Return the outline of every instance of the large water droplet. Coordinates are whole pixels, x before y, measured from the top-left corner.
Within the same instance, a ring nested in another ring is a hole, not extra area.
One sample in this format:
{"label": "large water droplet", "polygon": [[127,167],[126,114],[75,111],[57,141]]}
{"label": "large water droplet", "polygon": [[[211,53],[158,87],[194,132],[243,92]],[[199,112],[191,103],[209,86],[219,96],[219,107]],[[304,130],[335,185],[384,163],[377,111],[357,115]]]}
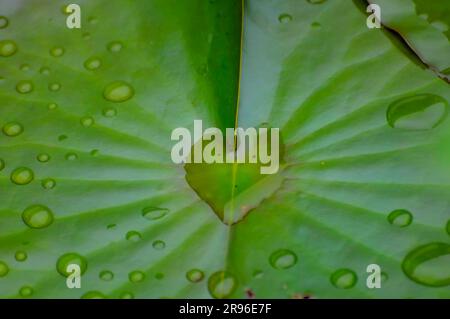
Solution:
{"label": "large water droplet", "polygon": [[165,208],[153,207],[147,207],[142,210],[142,216],[147,219],[150,220],[156,220],[162,218],[168,214],[169,210]]}
{"label": "large water droplet", "polygon": [[69,253],[67,253],[59,257],[56,264],[56,268],[59,273],[63,276],[66,277],[70,274],[67,270],[68,265],[73,264],[77,264],[80,268],[80,275],[84,274],[87,269],[88,264],[86,258],[77,253],[73,252]]}
{"label": "large water droplet", "polygon": [[348,289],[354,287],[357,281],[357,276],[355,272],[349,269],[339,269],[332,274],[330,278],[331,283],[337,288],[342,289]]}
{"label": "large water droplet", "polygon": [[19,81],[16,86],[16,91],[21,94],[26,94],[32,92],[34,88],[34,86],[32,82],[28,80],[21,80],[23,81]]}
{"label": "large water droplet", "polygon": [[22,262],[26,260],[28,256],[26,252],[24,251],[18,251],[15,253],[15,257],[16,261]]}
{"label": "large water droplet", "polygon": [[65,52],[64,48],[60,47],[55,47],[50,50],[50,54],[54,57],[58,57],[62,56]]}
{"label": "large water droplet", "polygon": [[288,23],[292,21],[292,16],[290,14],[284,13],[279,15],[278,20],[280,23],[284,24]]}
{"label": "large water droplet", "polygon": [[20,288],[19,293],[21,297],[30,297],[34,292],[33,288],[29,286],[24,286]]}
{"label": "large water droplet", "polygon": [[129,241],[136,242],[140,241],[142,237],[140,233],[138,231],[134,231],[134,230],[126,233],[126,239]]}
{"label": "large water droplet", "polygon": [[102,293],[98,291],[91,291],[87,292],[81,296],[81,299],[106,299],[107,297]]}
{"label": "large water droplet", "polygon": [[103,94],[104,98],[112,102],[123,102],[129,100],[134,94],[134,90],[132,86],[127,83],[123,81],[116,81],[107,85],[104,89],[104,90]]}
{"label": "large water droplet", "polygon": [[20,123],[16,122],[10,122],[6,124],[5,124],[2,129],[3,133],[7,136],[14,137],[20,135],[24,130],[23,126]]}
{"label": "large water droplet", "polygon": [[191,269],[186,273],[186,277],[188,280],[189,281],[195,283],[200,282],[204,277],[204,272],[198,269]]}
{"label": "large water droplet", "polygon": [[11,174],[10,178],[12,182],[18,185],[26,185],[30,183],[34,178],[34,172],[30,169],[26,167],[19,167],[14,170]]}
{"label": "large water droplet", "polygon": [[211,296],[215,298],[227,298],[231,296],[236,289],[237,285],[237,281],[235,277],[230,273],[226,271],[218,271],[211,275],[208,280],[208,290]]}
{"label": "large water droplet", "polygon": [[121,42],[117,41],[113,41],[108,44],[107,47],[110,52],[114,52],[115,53],[121,51],[122,47],[123,49],[123,44]]}
{"label": "large water droplet", "polygon": [[0,16],[0,29],[2,29],[6,28],[9,24],[9,19],[8,21],[7,17],[3,16]]}
{"label": "large water droplet", "polygon": [[157,250],[161,250],[165,248],[166,245],[164,241],[160,240],[156,240],[152,243],[152,247]]}
{"label": "large water droplet", "polygon": [[84,63],[84,67],[88,70],[94,70],[98,69],[101,65],[101,60],[97,57],[89,57]]}
{"label": "large water droplet", "polygon": [[404,209],[398,209],[393,211],[389,214],[387,218],[389,223],[393,225],[401,227],[405,227],[411,224],[413,218],[412,214],[408,211]]}
{"label": "large water droplet", "polygon": [[402,263],[402,269],[408,278],[418,283],[426,286],[439,287],[450,285],[450,245],[445,243],[430,243],[416,248],[407,254]]}
{"label": "large water droplet", "polygon": [[114,277],[114,276],[113,272],[112,272],[108,270],[103,270],[105,271],[101,271],[99,275],[99,278],[104,281],[111,281]]}
{"label": "large water droplet", "polygon": [[431,94],[419,94],[399,99],[390,104],[386,114],[388,123],[391,127],[410,130],[422,130],[431,129],[437,126],[446,118],[448,111],[448,102],[443,98],[439,96]]}
{"label": "large water droplet", "polygon": [[33,205],[26,208],[22,213],[22,219],[27,226],[37,229],[44,228],[48,226],[53,223],[54,218],[53,213],[49,208],[43,205]]}
{"label": "large water droplet", "polygon": [[145,273],[139,270],[135,270],[135,271],[130,272],[128,278],[129,276],[129,281],[133,283],[137,283],[142,282],[145,278]]}
{"label": "large water droplet", "polygon": [[274,252],[270,255],[269,260],[271,266],[277,269],[285,269],[289,268],[293,266],[297,263],[297,258],[296,254],[289,250],[285,249],[281,249]]}
{"label": "large water droplet", "polygon": [[47,179],[42,180],[41,185],[43,188],[47,190],[52,189],[56,186],[56,181],[54,179],[50,178],[45,178]]}
{"label": "large water droplet", "polygon": [[17,46],[15,42],[11,40],[3,40],[1,41],[0,42],[0,56],[4,57],[8,57],[14,55],[17,51],[18,50]]}
{"label": "large water droplet", "polygon": [[93,125],[95,121],[93,120],[95,119],[90,116],[84,116],[86,117],[82,117],[80,120],[81,125],[85,127],[89,127]]}
{"label": "large water droplet", "polygon": [[5,263],[6,262],[0,261],[0,278],[5,277],[9,272],[9,266]]}

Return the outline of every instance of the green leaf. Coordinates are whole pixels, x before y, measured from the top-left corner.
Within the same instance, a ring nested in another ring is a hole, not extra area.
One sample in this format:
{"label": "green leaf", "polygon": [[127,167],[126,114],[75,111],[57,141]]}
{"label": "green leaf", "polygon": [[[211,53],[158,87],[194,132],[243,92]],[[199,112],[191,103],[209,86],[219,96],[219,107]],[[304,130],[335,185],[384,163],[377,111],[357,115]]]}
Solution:
{"label": "green leaf", "polygon": [[[177,297],[202,298],[245,297],[390,298],[450,297],[448,289],[450,161],[448,106],[450,95],[449,85],[424,68],[397,39],[384,30],[366,28],[367,14],[356,1],[247,0],[242,8],[240,1],[166,0],[134,1],[118,0],[110,1],[78,1],[82,9],[82,28],[70,30],[65,25],[64,8],[51,1],[27,2],[4,1],[0,8],[8,23],[0,32],[0,47],[0,185],[0,297],[47,298],[148,298]],[[192,130],[195,119],[202,119],[204,127],[232,128],[267,127],[279,128],[282,136],[282,163],[276,175],[258,175],[259,164],[174,164],[171,160],[171,130],[182,126]],[[377,263],[382,269],[382,289],[369,289],[366,285],[367,265]],[[81,289],[66,288],[67,265],[73,263],[81,265]]]}

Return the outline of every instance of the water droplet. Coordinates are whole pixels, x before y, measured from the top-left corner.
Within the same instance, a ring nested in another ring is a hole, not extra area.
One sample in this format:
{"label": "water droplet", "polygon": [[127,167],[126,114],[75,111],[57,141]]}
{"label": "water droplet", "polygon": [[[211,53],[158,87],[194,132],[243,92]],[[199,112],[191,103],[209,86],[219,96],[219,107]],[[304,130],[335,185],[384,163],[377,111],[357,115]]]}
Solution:
{"label": "water droplet", "polygon": [[43,188],[47,190],[52,189],[56,186],[56,181],[54,179],[48,178],[43,180],[42,179],[41,185]]}
{"label": "water droplet", "polygon": [[320,4],[325,2],[327,0],[307,0],[308,3],[313,4]]}
{"label": "water droplet", "polygon": [[89,57],[84,63],[84,67],[88,70],[94,70],[98,69],[101,65],[101,61],[99,58],[95,57]]}
{"label": "water droplet", "polygon": [[42,163],[48,162],[50,160],[50,156],[46,153],[41,153],[37,155],[37,160]]}
{"label": "water droplet", "polygon": [[342,289],[347,289],[351,288],[356,285],[357,280],[357,276],[355,272],[349,269],[339,269],[332,274],[330,278],[331,283],[337,288]]}
{"label": "water droplet", "polygon": [[389,214],[387,218],[389,223],[393,225],[401,227],[405,227],[411,224],[413,218],[412,214],[408,211],[404,209],[398,209],[393,211]]}
{"label": "water droplet", "polygon": [[18,251],[15,253],[15,257],[16,261],[17,261],[21,262],[26,260],[27,258],[28,257],[26,252],[24,251]]}
{"label": "water droplet", "polygon": [[89,127],[93,125],[95,121],[94,120],[91,116],[84,116],[86,117],[82,117],[80,121],[81,125],[85,127]]}
{"label": "water droplet", "polygon": [[86,258],[82,256],[77,253],[71,252],[72,253],[67,253],[59,257],[56,264],[56,268],[58,272],[59,273],[63,276],[66,277],[70,274],[67,270],[68,265],[73,264],[77,264],[80,268],[80,274],[83,275],[87,269],[87,262]]}
{"label": "water droplet", "polygon": [[119,297],[121,299],[134,299],[134,294],[130,292],[122,292]]}
{"label": "water droplet", "polygon": [[24,286],[20,288],[19,292],[20,296],[25,297],[30,297],[33,293],[34,291],[32,287],[28,286]]}
{"label": "water droplet", "polygon": [[283,24],[284,24],[288,23],[292,21],[292,16],[286,13],[282,14],[280,14],[278,18],[278,21]]}
{"label": "water droplet", "polygon": [[133,283],[137,283],[142,282],[145,278],[145,273],[139,270],[135,270],[135,271],[130,272],[128,278],[129,276],[129,281]]}
{"label": "water droplet", "polygon": [[150,220],[155,220],[160,219],[167,215],[169,211],[169,210],[165,208],[153,207],[147,207],[142,210],[142,216],[147,219]]}
{"label": "water droplet", "polygon": [[218,271],[211,275],[208,280],[208,289],[211,296],[215,298],[227,298],[231,296],[237,287],[237,282],[235,277],[230,273],[226,271]]}
{"label": "water droplet", "polygon": [[449,219],[446,225],[446,231],[449,236],[450,234],[450,221]]}
{"label": "water droplet", "polygon": [[64,135],[59,135],[58,137],[58,141],[63,141],[67,139],[68,137],[69,136],[62,134]]}
{"label": "water droplet", "polygon": [[157,240],[152,243],[152,247],[157,250],[161,250],[165,248],[166,245],[164,241],[160,240]]}
{"label": "water droplet", "polygon": [[20,66],[20,70],[25,71],[29,71],[30,69],[30,65],[28,64],[23,64]]}
{"label": "water droplet", "polygon": [[106,299],[107,297],[102,293],[98,291],[91,291],[87,292],[81,296],[81,299]]}
{"label": "water droplet", "polygon": [[11,40],[3,40],[1,41],[0,42],[0,56],[4,57],[8,57],[14,55],[17,51],[18,50],[17,46],[15,42]]}
{"label": "water droplet", "polygon": [[22,213],[22,219],[27,226],[31,228],[39,229],[44,228],[52,224],[54,220],[53,212],[47,207],[43,205],[31,205],[25,209]]}
{"label": "water droplet", "polygon": [[70,152],[66,154],[65,159],[71,161],[77,160],[78,159],[78,155],[76,153]]}
{"label": "water droplet", "polygon": [[57,108],[59,106],[55,103],[50,103],[49,105],[48,103],[48,108],[49,110],[53,110]]}
{"label": "water droplet", "polygon": [[156,273],[154,277],[156,278],[154,279],[161,280],[163,279],[165,275],[162,273]]}
{"label": "water droplet", "polygon": [[10,178],[12,182],[18,185],[26,185],[30,183],[34,178],[34,172],[30,169],[26,167],[19,167],[14,170],[11,174]]}
{"label": "water droplet", "polygon": [[61,89],[61,85],[58,83],[50,83],[48,87],[50,91],[59,91]]}
{"label": "water droplet", "polygon": [[98,149],[94,149],[90,151],[90,155],[93,156],[97,156],[99,154],[99,150]]}
{"label": "water droplet", "polygon": [[16,91],[21,94],[26,94],[32,92],[34,88],[34,86],[32,82],[27,80],[21,80],[23,81],[19,81],[16,86]]}
{"label": "water droplet", "polygon": [[320,28],[321,26],[322,25],[318,22],[313,22],[312,24],[311,22],[311,27],[314,28]]}
{"label": "water droplet", "polygon": [[20,123],[16,122],[10,122],[6,124],[5,124],[2,129],[3,133],[7,136],[14,137],[19,135],[23,132],[24,128],[23,127]]}
{"label": "water droplet", "polygon": [[445,243],[430,243],[416,248],[407,254],[402,263],[402,269],[406,276],[415,282],[426,286],[439,287],[450,285],[450,266],[450,245]]}
{"label": "water droplet", "polygon": [[121,81],[116,81],[107,85],[104,90],[103,94],[104,98],[112,102],[123,102],[129,100],[134,94],[134,90],[131,85],[125,82]]}
{"label": "water droplet", "polygon": [[99,278],[104,281],[111,281],[114,277],[114,276],[113,272],[112,272],[108,270],[103,270],[105,271],[101,271],[99,275]]}
{"label": "water droplet", "polygon": [[62,56],[65,52],[64,48],[60,47],[55,47],[50,50],[50,54],[54,57],[58,57]]}
{"label": "water droplet", "polygon": [[264,271],[259,270],[255,270],[253,273],[253,278],[257,279],[262,278],[264,273],[262,272]]}
{"label": "water droplet", "polygon": [[108,229],[112,229],[116,227],[118,225],[114,224],[109,224],[105,227]]}
{"label": "water droplet", "polygon": [[281,249],[272,253],[269,258],[269,263],[270,261],[271,266],[277,269],[285,269],[289,268],[293,266],[297,263],[297,258],[296,254],[289,250],[285,249]]}
{"label": "water droplet", "polygon": [[439,125],[446,118],[448,111],[448,102],[443,98],[439,96],[431,94],[419,94],[399,99],[390,104],[387,110],[387,121],[390,127],[411,130],[422,130],[431,129]]}
{"label": "water droplet", "polygon": [[136,231],[130,231],[126,233],[126,239],[129,241],[136,242],[140,241],[142,237],[140,233]]}
{"label": "water droplet", "polygon": [[4,16],[0,16],[0,29],[2,29],[6,28],[9,24],[9,20]]}
{"label": "water droplet", "polygon": [[121,51],[122,47],[123,49],[123,44],[121,42],[117,41],[113,41],[108,44],[107,47],[110,52],[116,52],[114,53]]}
{"label": "water droplet", "polygon": [[88,32],[84,33],[83,32],[82,38],[86,40],[89,40],[91,37],[90,33],[86,33]]}
{"label": "water droplet", "polygon": [[111,118],[112,117],[116,116],[117,112],[116,109],[112,108],[104,108],[102,112],[103,116]]}
{"label": "water droplet", "polygon": [[49,75],[50,73],[50,69],[47,67],[41,67],[40,69],[40,73],[44,75]]}
{"label": "water droplet", "polygon": [[2,171],[5,167],[5,161],[2,159],[0,159],[0,171]]}
{"label": "water droplet", "polygon": [[96,24],[98,21],[99,20],[95,17],[89,17],[88,20],[88,22],[92,24]]}
{"label": "water droplet", "polygon": [[5,263],[6,262],[0,261],[0,278],[5,277],[9,272],[9,266]]}
{"label": "water droplet", "polygon": [[191,269],[186,273],[186,277],[188,281],[195,283],[200,282],[204,277],[204,272],[198,269]]}

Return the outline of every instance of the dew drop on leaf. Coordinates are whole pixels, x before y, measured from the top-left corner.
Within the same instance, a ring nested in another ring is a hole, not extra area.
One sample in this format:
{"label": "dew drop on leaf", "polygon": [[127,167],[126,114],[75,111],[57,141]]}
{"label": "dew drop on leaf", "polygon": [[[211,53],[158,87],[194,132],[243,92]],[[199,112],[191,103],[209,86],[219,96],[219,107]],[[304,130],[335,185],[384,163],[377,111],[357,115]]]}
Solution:
{"label": "dew drop on leaf", "polygon": [[9,122],[3,126],[2,130],[5,135],[10,137],[14,137],[19,135],[23,132],[24,128],[23,127],[20,123],[16,122]]}
{"label": "dew drop on leaf", "polygon": [[308,3],[313,4],[320,4],[325,2],[327,0],[307,0]]}
{"label": "dew drop on leaf", "polygon": [[2,171],[5,167],[5,161],[2,159],[0,159],[0,171]]}
{"label": "dew drop on leaf", "polygon": [[8,21],[7,17],[3,16],[0,16],[0,29],[2,29],[6,28],[9,24],[9,19]]}
{"label": "dew drop on leaf", "polygon": [[30,65],[28,64],[23,64],[20,66],[20,70],[25,71],[29,71],[30,69]]}
{"label": "dew drop on leaf", "polygon": [[121,51],[122,47],[123,49],[123,44],[121,42],[117,41],[113,41],[108,44],[107,47],[110,52],[114,52],[115,53]]}
{"label": "dew drop on leaf", "polygon": [[33,288],[29,286],[24,286],[20,288],[19,293],[21,297],[30,297],[34,292]]}
{"label": "dew drop on leaf", "polygon": [[49,161],[50,160],[50,156],[46,153],[41,153],[37,155],[37,160],[42,163],[45,163]]}
{"label": "dew drop on leaf", "polygon": [[54,57],[58,57],[62,56],[65,52],[64,48],[60,47],[55,47],[50,50],[50,54]]}
{"label": "dew drop on leaf", "polygon": [[28,256],[26,252],[24,251],[17,251],[15,254],[15,260],[21,262],[26,260]]}
{"label": "dew drop on leaf", "polygon": [[414,249],[407,254],[402,263],[402,269],[406,276],[415,282],[426,286],[437,287],[442,287],[450,285],[450,245],[445,243],[431,243],[420,246]]}
{"label": "dew drop on leaf", "polygon": [[89,127],[93,125],[95,121],[93,120],[95,119],[89,116],[84,116],[86,117],[82,117],[80,120],[81,125],[85,127]]}
{"label": "dew drop on leaf", "polygon": [[155,220],[160,219],[167,215],[169,211],[169,210],[165,208],[151,207],[145,207],[142,211],[142,216],[147,219],[150,220]]}
{"label": "dew drop on leaf", "polygon": [[450,234],[450,220],[448,220],[446,226],[446,231],[449,236]]}
{"label": "dew drop on leaf", "polygon": [[139,232],[133,230],[126,233],[126,236],[125,236],[128,241],[137,242],[141,240],[142,236]]}
{"label": "dew drop on leaf", "polygon": [[416,95],[404,97],[395,101],[388,106],[386,116],[388,124],[393,128],[412,130],[425,130],[434,128],[444,121],[447,115],[448,109],[448,102],[443,98],[439,96],[431,94],[419,94]]}
{"label": "dew drop on leaf", "polygon": [[198,269],[191,269],[186,273],[186,277],[188,280],[189,281],[195,283],[200,282],[204,277],[204,272]]}
{"label": "dew drop on leaf", "polygon": [[52,189],[56,186],[56,181],[54,179],[50,178],[45,178],[47,179],[42,180],[41,185],[43,188],[47,190]]}
{"label": "dew drop on leaf", "polygon": [[225,271],[218,271],[211,275],[208,280],[208,290],[211,296],[218,299],[227,298],[233,294],[237,287],[237,281],[235,277],[229,272]]}
{"label": "dew drop on leaf", "polygon": [[59,91],[61,89],[61,85],[58,83],[50,83],[48,87],[50,91],[54,91],[52,92]]}
{"label": "dew drop on leaf", "polygon": [[22,219],[28,227],[38,229],[47,227],[53,223],[54,217],[53,212],[47,207],[43,205],[31,205],[24,210],[22,214]]}
{"label": "dew drop on leaf", "polygon": [[257,279],[262,278],[263,274],[264,274],[262,270],[255,270],[252,275],[253,277],[253,278]]}
{"label": "dew drop on leaf", "polygon": [[134,299],[134,294],[130,292],[122,292],[119,297],[121,299]]}
{"label": "dew drop on leaf", "polygon": [[113,272],[112,272],[108,270],[103,270],[105,271],[101,271],[99,275],[99,278],[104,281],[111,281],[114,277],[114,276]]}
{"label": "dew drop on leaf", "polygon": [[156,240],[152,243],[152,247],[157,250],[161,250],[165,248],[166,245],[164,241],[160,240]]}
{"label": "dew drop on leaf", "polygon": [[355,286],[355,285],[357,281],[357,276],[355,272],[349,269],[340,269],[336,271],[331,275],[330,280],[333,285],[337,288],[342,289],[349,289]]}
{"label": "dew drop on leaf", "polygon": [[285,249],[281,249],[272,253],[269,258],[269,262],[272,267],[278,269],[285,269],[289,268],[293,266],[297,263],[297,258],[296,254],[289,250]]}
{"label": "dew drop on leaf", "polygon": [[116,116],[117,112],[116,109],[112,108],[106,108],[102,110],[103,117],[104,116],[110,118]]}
{"label": "dew drop on leaf", "polygon": [[30,169],[26,167],[19,167],[14,170],[11,174],[10,178],[13,183],[19,185],[26,185],[30,183],[34,178],[34,172]]}
{"label": "dew drop on leaf", "polygon": [[80,275],[84,274],[87,269],[88,264],[86,258],[77,253],[73,252],[71,252],[63,255],[59,257],[56,264],[56,268],[58,272],[59,273],[63,276],[66,277],[70,274],[67,270],[68,265],[73,264],[77,264],[80,268]]}
{"label": "dew drop on leaf", "polygon": [[166,276],[162,273],[156,273],[154,277],[156,278],[154,279],[161,280]]}
{"label": "dew drop on leaf", "polygon": [[33,91],[34,87],[33,83],[31,81],[27,80],[21,80],[23,81],[19,81],[16,86],[16,91],[21,94],[27,94]]}
{"label": "dew drop on leaf", "polygon": [[94,70],[98,69],[101,65],[101,61],[99,58],[95,57],[89,57],[84,63],[84,67],[88,70]]}
{"label": "dew drop on leaf", "polygon": [[284,24],[288,23],[292,21],[292,16],[290,14],[284,13],[279,15],[278,20],[280,23]]}
{"label": "dew drop on leaf", "polygon": [[405,227],[411,224],[413,217],[411,213],[407,210],[403,209],[398,209],[393,211],[389,214],[387,218],[389,223],[396,226],[401,227]]}
{"label": "dew drop on leaf", "polygon": [[107,297],[102,293],[98,291],[91,291],[87,292],[81,296],[81,299],[106,299]]}
{"label": "dew drop on leaf", "polygon": [[145,273],[139,270],[135,270],[135,271],[130,272],[128,276],[130,282],[134,283],[138,283],[143,281],[145,278]]}
{"label": "dew drop on leaf", "polygon": [[49,75],[50,73],[50,69],[47,67],[41,67],[39,72],[44,75]]}
{"label": "dew drop on leaf", "polygon": [[76,153],[70,152],[66,154],[65,159],[69,161],[73,161],[78,159],[78,155]]}
{"label": "dew drop on leaf", "polygon": [[0,261],[0,278],[5,277],[9,272],[9,267],[4,261]]}
{"label": "dew drop on leaf", "polygon": [[58,141],[63,141],[67,139],[68,137],[69,136],[63,134],[58,136]]}
{"label": "dew drop on leaf", "polygon": [[112,102],[123,102],[128,100],[133,97],[134,93],[134,90],[132,86],[125,82],[121,81],[116,81],[107,85],[104,89],[104,90],[103,94],[104,98]]}
{"label": "dew drop on leaf", "polygon": [[49,110],[53,110],[57,108],[59,106],[55,103],[49,103],[47,107],[48,107]]}
{"label": "dew drop on leaf", "polygon": [[3,40],[1,41],[0,42],[0,56],[4,57],[8,57],[14,55],[17,51],[18,50],[17,46],[15,42],[11,40]]}

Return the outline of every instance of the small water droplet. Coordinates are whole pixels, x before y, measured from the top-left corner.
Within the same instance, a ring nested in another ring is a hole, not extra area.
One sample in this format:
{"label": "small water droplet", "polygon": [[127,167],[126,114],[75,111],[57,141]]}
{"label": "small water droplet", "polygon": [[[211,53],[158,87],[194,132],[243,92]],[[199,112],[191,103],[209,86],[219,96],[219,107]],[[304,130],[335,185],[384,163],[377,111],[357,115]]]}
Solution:
{"label": "small water droplet", "polygon": [[142,211],[142,216],[147,219],[150,220],[155,220],[160,219],[167,215],[169,211],[169,210],[165,208],[153,207],[145,207]]}
{"label": "small water droplet", "polygon": [[410,130],[422,130],[431,129],[439,125],[446,118],[448,111],[448,102],[443,98],[439,96],[431,94],[420,94],[416,95],[404,97],[393,102],[388,107],[386,115],[388,124],[393,128],[396,128]]}
{"label": "small water droplet", "polygon": [[134,299],[134,294],[130,292],[122,292],[119,297],[121,299]]}
{"label": "small water droplet", "polygon": [[25,71],[29,71],[30,69],[30,65],[28,64],[23,64],[20,66],[20,70]]}
{"label": "small water droplet", "polygon": [[262,278],[264,273],[263,272],[262,270],[255,270],[253,273],[253,278],[257,279]]}
{"label": "small water droplet", "polygon": [[450,221],[449,219],[446,225],[446,231],[449,236],[450,234]]}
{"label": "small water droplet", "polygon": [[67,253],[59,257],[56,264],[56,268],[58,272],[59,273],[63,276],[66,277],[70,275],[70,274],[67,270],[68,265],[73,264],[77,264],[80,268],[80,274],[83,275],[87,269],[88,264],[86,258],[77,253],[73,252],[69,253]]}
{"label": "small water droplet", "polygon": [[21,297],[30,297],[34,292],[33,288],[29,286],[24,286],[20,288],[19,293]]}
{"label": "small water droplet", "polygon": [[21,80],[23,81],[19,81],[16,85],[16,91],[21,94],[26,94],[32,92],[34,88],[34,86],[32,82],[28,80]]}
{"label": "small water droplet", "polygon": [[141,240],[142,236],[138,231],[130,231],[126,233],[126,238],[128,241],[137,242]]}
{"label": "small water droplet", "polygon": [[50,83],[48,87],[50,91],[54,91],[52,92],[59,91],[61,89],[61,85],[58,83]]}
{"label": "small water droplet", "polygon": [[55,180],[50,178],[45,178],[47,179],[42,180],[41,185],[44,189],[48,190],[52,189],[56,186],[56,182]]}
{"label": "small water droplet", "polygon": [[47,67],[41,67],[40,69],[40,73],[44,75],[49,75],[50,73],[50,69]]}
{"label": "small water droplet", "polygon": [[103,94],[104,98],[112,102],[123,102],[128,100],[133,97],[134,93],[134,90],[132,86],[125,82],[121,81],[116,81],[107,85],[104,90]]}
{"label": "small water droplet", "polygon": [[49,105],[47,106],[49,110],[53,110],[57,108],[59,106],[55,103],[49,103],[51,104],[47,104]]}
{"label": "small water droplet", "polygon": [[204,277],[204,272],[198,269],[191,269],[186,273],[186,277],[188,281],[195,283],[202,281]]}
{"label": "small water droplet", "polygon": [[18,251],[15,253],[15,257],[16,261],[22,262],[26,260],[27,258],[28,257],[26,252],[24,251]]}
{"label": "small water droplet", "polygon": [[115,53],[121,51],[122,47],[123,49],[123,44],[121,42],[117,41],[113,41],[108,44],[107,47],[110,52],[114,52]]}
{"label": "small water droplet", "polygon": [[90,17],[89,16],[88,21],[90,24],[94,24],[98,23],[98,19],[95,17]]}
{"label": "small water droplet", "polygon": [[139,270],[135,270],[135,271],[130,272],[128,277],[130,282],[134,283],[138,283],[144,281],[145,277],[145,273]]}
{"label": "small water droplet", "polygon": [[50,160],[50,156],[46,153],[41,153],[37,155],[37,160],[42,163],[45,163],[49,161]]}
{"label": "small water droplet", "polygon": [[90,33],[86,33],[88,32],[84,33],[83,32],[82,38],[86,40],[89,40],[91,37]]}
{"label": "small water droplet", "polygon": [[104,108],[102,112],[103,116],[110,118],[116,116],[117,112],[116,109],[112,108],[108,107],[110,108]]}
{"label": "small water droplet", "polygon": [[343,268],[336,271],[331,275],[330,280],[333,285],[337,288],[342,289],[349,289],[356,285],[357,280],[357,276],[355,272],[349,269],[347,269]]}
{"label": "small water droplet", "polygon": [[312,22],[311,25],[312,28],[320,28],[321,26],[322,25],[318,22]]}
{"label": "small water droplet", "polygon": [[73,161],[78,159],[78,155],[76,153],[70,152],[66,154],[65,159],[69,161]]}
{"label": "small water droplet", "polygon": [[9,272],[9,267],[4,261],[0,261],[0,278],[5,277]]}
{"label": "small water droplet", "polygon": [[0,16],[0,29],[2,29],[6,28],[9,24],[9,19],[8,21],[7,17],[3,16]]}
{"label": "small water droplet", "polygon": [[39,229],[47,227],[52,224],[54,220],[54,216],[52,211],[47,207],[43,205],[31,205],[26,208],[22,213],[22,219],[27,226],[35,229]]}
{"label": "small water droplet", "polygon": [[98,291],[91,291],[87,292],[81,296],[81,299],[106,299],[107,297],[102,293]]}
{"label": "small water droplet", "polygon": [[288,23],[292,21],[292,16],[290,14],[284,13],[279,15],[278,20],[280,23],[284,24]]}
{"label": "small water droplet", "polygon": [[154,279],[161,280],[166,276],[162,273],[156,273],[154,277],[156,278]]}
{"label": "small water droplet", "polygon": [[387,218],[389,223],[396,226],[401,227],[405,227],[411,224],[413,217],[411,213],[407,210],[403,209],[398,209],[393,211],[389,214]]}
{"label": "small water droplet", "polygon": [[445,243],[430,243],[418,247],[408,253],[402,263],[402,269],[406,276],[415,282],[426,286],[435,287],[442,287],[450,285],[450,267],[448,267],[450,263],[450,245]]}
{"label": "small water droplet", "polygon": [[104,270],[100,272],[99,277],[101,280],[106,281],[111,281],[114,277],[114,276],[113,272],[112,272],[108,270]]}
{"label": "small water droplet", "polygon": [[6,124],[5,124],[2,129],[3,132],[6,136],[13,137],[20,135],[24,130],[23,126],[20,123],[16,122],[10,122]]}
{"label": "small water droplet", "polygon": [[69,136],[62,134],[64,135],[59,135],[58,137],[58,141],[63,141],[67,139],[68,137]]}
{"label": "small water droplet", "polygon": [[108,229],[112,229],[116,227],[118,225],[114,224],[109,224],[105,227]]}
{"label": "small water droplet", "polygon": [[231,296],[237,287],[237,281],[235,277],[230,273],[226,271],[218,271],[211,275],[208,280],[208,290],[211,296],[218,299],[227,298]]}
{"label": "small water droplet", "polygon": [[1,41],[0,42],[0,56],[4,57],[8,57],[14,55],[17,51],[18,50],[17,46],[15,42],[11,40],[3,40]]}
{"label": "small water droplet", "polygon": [[161,250],[165,248],[166,245],[164,241],[160,240],[156,240],[152,243],[152,247],[157,250]]}
{"label": "small water droplet", "polygon": [[61,57],[65,52],[64,48],[60,47],[55,47],[50,50],[50,54],[54,57]]}
{"label": "small water droplet", "polygon": [[285,269],[289,268],[293,266],[297,263],[297,257],[295,253],[289,250],[285,249],[281,249],[272,253],[269,258],[269,262],[272,267],[278,269]]}
{"label": "small water droplet", "polygon": [[5,168],[5,164],[6,165],[4,160],[2,159],[0,159],[0,171],[1,171]]}
{"label": "small water droplet", "polygon": [[99,154],[99,150],[98,149],[94,149],[90,151],[90,155],[93,156],[97,156]]}
{"label": "small water droplet", "polygon": [[30,183],[34,178],[34,172],[30,169],[26,167],[19,167],[14,170],[11,174],[10,178],[12,182],[18,185],[26,185]]}
{"label": "small water droplet", "polygon": [[80,121],[81,125],[85,127],[89,127],[93,125],[95,121],[93,120],[95,119],[90,116],[84,116],[86,117],[82,117]]}
{"label": "small water droplet", "polygon": [[325,2],[327,0],[307,0],[308,3],[313,4],[320,4]]}
{"label": "small water droplet", "polygon": [[97,57],[89,57],[84,63],[84,67],[88,70],[94,70],[98,69],[101,65],[101,60]]}

